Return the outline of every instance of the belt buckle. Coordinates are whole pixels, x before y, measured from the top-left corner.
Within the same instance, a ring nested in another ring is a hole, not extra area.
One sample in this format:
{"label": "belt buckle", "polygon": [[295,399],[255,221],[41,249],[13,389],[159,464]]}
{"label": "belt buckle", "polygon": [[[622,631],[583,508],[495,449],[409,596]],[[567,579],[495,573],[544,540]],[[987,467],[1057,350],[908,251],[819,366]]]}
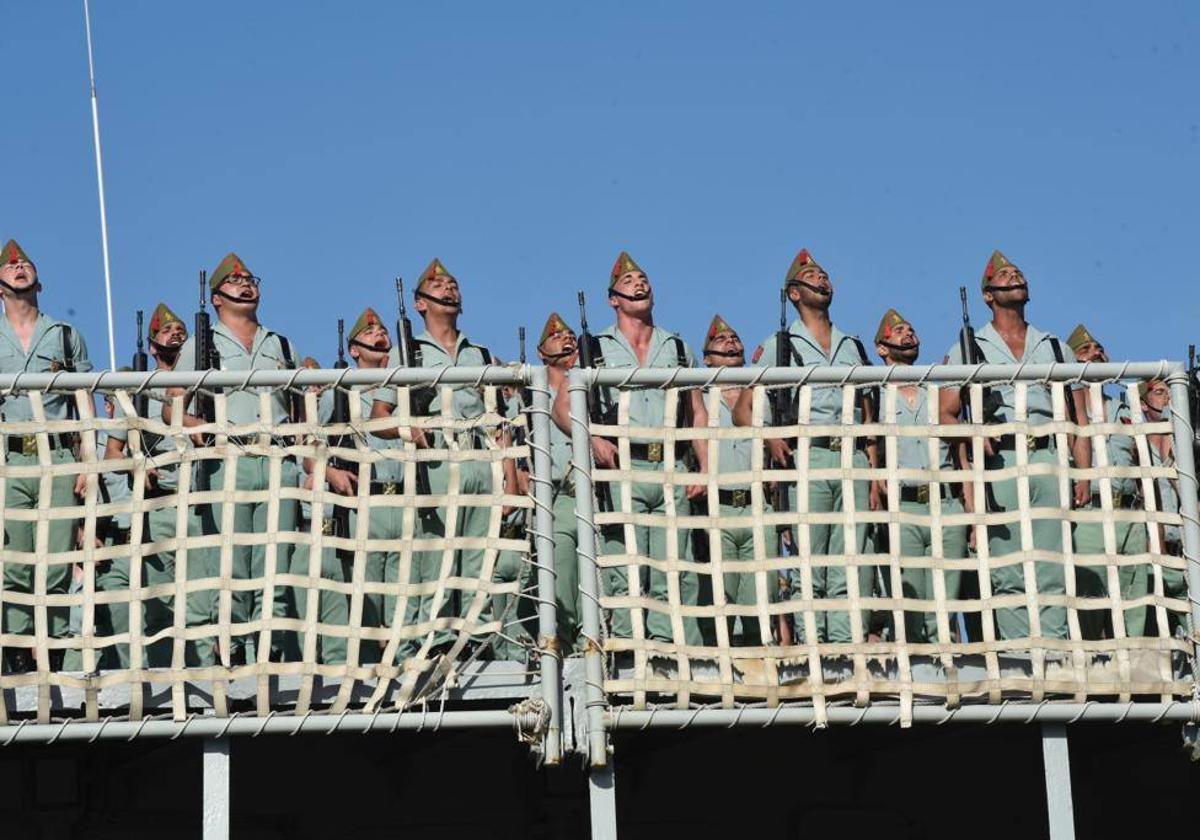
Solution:
{"label": "belt buckle", "polygon": [[660,463],[663,461],[663,444],[660,442],[652,442],[647,445],[647,462]]}
{"label": "belt buckle", "polygon": [[917,485],[917,502],[924,504],[928,504],[930,495],[929,494],[929,486],[926,484]]}
{"label": "belt buckle", "polygon": [[397,491],[397,482],[383,482],[383,490],[382,495],[396,495]]}
{"label": "belt buckle", "polygon": [[746,507],[749,503],[749,491],[744,489],[741,489],[732,491],[732,497],[733,505],[737,507]]}
{"label": "belt buckle", "polygon": [[1038,438],[1032,435],[1026,435],[1026,442],[1027,450],[1031,452],[1035,451],[1037,447]]}
{"label": "belt buckle", "polygon": [[26,434],[22,436],[21,451],[23,455],[30,456],[37,455],[37,441],[36,434]]}
{"label": "belt buckle", "polygon": [[336,525],[336,520],[331,517],[323,517],[321,531],[323,536],[331,536],[335,535]]}
{"label": "belt buckle", "polygon": [[841,451],[843,444],[843,438],[839,436],[831,436],[829,439],[829,450],[837,452]]}

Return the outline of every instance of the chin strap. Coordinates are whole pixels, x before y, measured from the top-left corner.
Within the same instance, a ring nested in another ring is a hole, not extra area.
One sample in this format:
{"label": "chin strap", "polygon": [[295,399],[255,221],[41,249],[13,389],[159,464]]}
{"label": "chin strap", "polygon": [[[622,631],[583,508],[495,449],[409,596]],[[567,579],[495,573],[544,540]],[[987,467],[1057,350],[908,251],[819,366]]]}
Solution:
{"label": "chin strap", "polygon": [[641,296],[636,296],[628,295],[619,291],[614,288],[609,290],[609,295],[618,297],[628,301],[638,301],[647,299],[651,296],[648,294]]}
{"label": "chin strap", "polygon": [[463,309],[461,301],[454,301],[449,299],[436,297],[421,291],[416,291],[414,295],[418,298],[437,303],[444,306],[456,308],[461,315]]}

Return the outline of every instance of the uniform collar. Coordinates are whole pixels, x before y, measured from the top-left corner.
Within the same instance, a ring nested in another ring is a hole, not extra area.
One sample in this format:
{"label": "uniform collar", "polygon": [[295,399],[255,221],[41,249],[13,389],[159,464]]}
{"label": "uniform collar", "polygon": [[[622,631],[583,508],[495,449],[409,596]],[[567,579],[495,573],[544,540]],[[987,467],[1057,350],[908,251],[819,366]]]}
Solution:
{"label": "uniform collar", "polygon": [[1031,324],[1027,324],[1027,331],[1023,356],[1020,360],[1015,358],[1007,344],[994,327],[990,320],[976,334],[977,339],[989,343],[1004,354],[1015,363],[1029,359],[1039,344],[1047,338],[1047,334],[1039,330]]}
{"label": "uniform collar", "polygon": [[849,337],[839,329],[836,324],[831,323],[830,353],[826,358],[824,349],[819,342],[807,328],[801,318],[798,315],[789,327],[789,334],[804,341],[829,361],[836,359],[842,343]]}
{"label": "uniform collar", "polygon": [[[636,358],[636,354],[631,344],[626,337],[619,329],[615,322],[598,334],[615,340],[629,351],[630,355]],[[656,325],[652,325],[652,337],[650,345],[650,352],[647,358],[648,363],[665,341],[674,335]]]}
{"label": "uniform collar", "polygon": [[[426,329],[416,336],[414,340],[431,345],[441,351],[446,352],[444,346],[432,336],[430,332]],[[458,357],[464,347],[471,345],[464,332],[460,330],[458,333],[454,350],[454,358]]]}
{"label": "uniform collar", "polygon": [[[218,318],[213,325],[213,330],[214,334],[219,333],[233,343],[241,350],[245,353],[245,348],[239,337],[238,337]],[[258,352],[263,342],[269,333],[261,324],[258,324],[249,354],[252,355]]]}
{"label": "uniform collar", "polygon": [[35,324],[33,333],[27,353],[22,346],[11,323],[7,317],[0,318],[0,334],[8,340],[23,354],[27,355],[32,354],[34,350],[48,331],[59,323],[39,309]]}

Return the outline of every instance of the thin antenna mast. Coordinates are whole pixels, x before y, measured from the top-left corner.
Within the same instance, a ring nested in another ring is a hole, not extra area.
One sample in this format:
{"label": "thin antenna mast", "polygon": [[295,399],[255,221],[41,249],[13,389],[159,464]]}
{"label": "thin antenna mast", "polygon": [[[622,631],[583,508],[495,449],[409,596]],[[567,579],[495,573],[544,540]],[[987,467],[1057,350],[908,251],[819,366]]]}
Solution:
{"label": "thin antenna mast", "polygon": [[108,239],[104,182],[102,163],[97,93],[95,79],[90,13],[88,0],[83,0],[87,44],[89,79],[94,142],[98,186],[104,274],[108,330],[108,342],[110,357],[110,370],[116,370],[115,343]]}

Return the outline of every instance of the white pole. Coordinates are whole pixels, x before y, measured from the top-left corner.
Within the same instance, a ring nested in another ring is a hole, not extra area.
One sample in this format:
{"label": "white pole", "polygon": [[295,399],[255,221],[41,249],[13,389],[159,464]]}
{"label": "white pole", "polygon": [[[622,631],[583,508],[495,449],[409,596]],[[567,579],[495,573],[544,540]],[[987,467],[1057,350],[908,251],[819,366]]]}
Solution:
{"label": "white pole", "polygon": [[108,331],[108,341],[111,371],[116,369],[116,360],[108,238],[104,181],[102,163],[97,93],[95,79],[89,5],[88,0],[83,0],[85,18],[92,117],[99,199],[100,217]]}

